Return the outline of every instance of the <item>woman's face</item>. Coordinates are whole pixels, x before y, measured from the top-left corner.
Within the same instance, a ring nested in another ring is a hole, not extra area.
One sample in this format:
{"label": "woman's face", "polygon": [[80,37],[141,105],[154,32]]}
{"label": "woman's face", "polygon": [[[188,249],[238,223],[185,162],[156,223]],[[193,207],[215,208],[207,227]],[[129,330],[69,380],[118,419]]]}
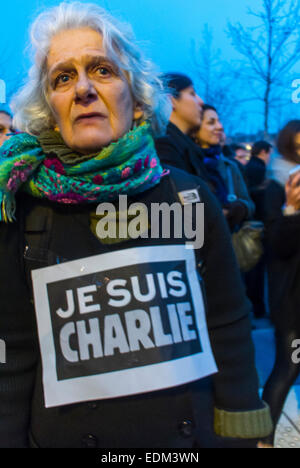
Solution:
{"label": "woman's face", "polygon": [[199,130],[196,135],[197,138],[200,144],[203,148],[207,148],[213,145],[221,144],[220,143],[222,139],[224,130],[223,131],[223,126],[220,121],[217,113],[213,110],[208,110],[204,111],[201,126]]}
{"label": "woman's face", "polygon": [[81,29],[66,30],[58,34],[52,39],[47,62],[48,82],[48,101],[58,128],[66,144],[75,151],[85,154],[96,152],[123,136],[131,129],[133,120],[142,117],[142,111],[135,107],[130,87],[126,79],[106,55],[104,48],[101,34],[89,28],[79,28]]}
{"label": "woman's face", "polygon": [[172,99],[173,111],[182,124],[185,131],[189,132],[194,129],[199,127],[201,121],[203,101],[197,94],[193,86],[189,86],[180,92],[179,97]]}

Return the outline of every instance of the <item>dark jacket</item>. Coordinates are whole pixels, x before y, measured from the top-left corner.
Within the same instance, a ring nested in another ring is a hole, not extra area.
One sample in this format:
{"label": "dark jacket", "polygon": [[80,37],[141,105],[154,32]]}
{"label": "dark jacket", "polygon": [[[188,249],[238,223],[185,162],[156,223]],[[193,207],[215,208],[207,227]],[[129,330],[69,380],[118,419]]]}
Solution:
{"label": "dark jacket", "polygon": [[255,210],[254,219],[261,221],[263,221],[264,215],[264,206],[265,192],[271,180],[266,178],[267,174],[267,168],[265,162],[259,158],[253,156],[245,167],[244,172],[249,193],[255,205]]}
{"label": "dark jacket", "polygon": [[300,317],[298,312],[300,305],[300,291],[299,287],[300,275],[300,214],[284,216],[282,209],[286,201],[284,187],[272,179],[265,192],[264,203],[264,218],[266,229],[265,239],[268,257],[269,283],[269,295],[271,315],[273,321],[276,327],[282,330],[295,329],[300,331]]}
{"label": "dark jacket", "polygon": [[266,165],[264,161],[257,157],[253,156],[252,156],[249,162],[245,167],[244,169],[244,173],[246,177],[248,189],[251,190],[261,185],[264,181],[266,177]]}
{"label": "dark jacket", "polygon": [[254,206],[253,202],[250,197],[248,190],[243,177],[240,171],[235,162],[221,155],[219,159],[218,169],[220,174],[225,182],[226,186],[230,188],[232,182],[232,188],[239,202],[241,202],[246,206],[247,210],[247,218],[251,218],[254,213]]}
{"label": "dark jacket", "polygon": [[167,135],[156,139],[155,143],[160,159],[163,163],[177,168],[202,178],[206,183],[209,179],[209,176],[202,160],[203,156],[200,148],[193,141],[190,137],[186,135],[176,126],[170,122],[167,128]]}
{"label": "dark jacket", "polygon": [[[174,388],[122,398],[88,402],[52,408],[45,408],[42,384],[42,370],[37,335],[35,315],[31,295],[30,271],[34,269],[61,262],[79,259],[94,255],[140,246],[157,245],[182,244],[182,239],[138,239],[110,245],[101,243],[90,230],[90,213],[96,209],[90,206],[64,206],[40,200],[21,194],[17,200],[17,222],[0,226],[0,294],[1,300],[0,335],[7,345],[7,363],[0,368],[0,447],[71,447],[98,447],[102,448],[147,447],[255,447],[256,440],[238,440],[214,435],[213,407],[231,411],[241,411],[248,415],[248,411],[263,408],[258,393],[258,381],[254,363],[254,355],[249,318],[249,304],[245,296],[232,248],[229,232],[218,205],[205,185],[198,179],[188,175],[191,185],[198,186],[201,200],[205,205],[205,240],[203,248],[195,252],[199,273],[203,275],[207,299],[207,322],[212,345],[219,372],[214,376]],[[140,201],[147,204],[164,201],[171,202],[177,201],[171,183],[173,169],[170,177],[162,178],[161,184],[134,198],[135,202]],[[33,212],[37,206],[44,208],[49,215],[36,217]],[[46,240],[37,249],[37,243],[30,244],[35,237]],[[177,179],[187,180],[186,174],[177,172]]]}
{"label": "dark jacket", "polygon": [[[191,138],[179,130],[175,125],[170,122],[167,128],[167,136],[156,139],[156,148],[162,162],[186,171],[191,174],[201,177],[208,185],[214,194],[214,186],[210,182],[210,177],[203,161],[204,156],[199,146],[195,144]],[[222,156],[219,161],[219,172],[229,190],[228,169],[231,173],[231,177],[235,194],[240,202],[242,202],[246,208],[246,217],[251,218],[254,213],[254,205],[250,197],[245,183],[243,177],[235,163],[229,159]]]}

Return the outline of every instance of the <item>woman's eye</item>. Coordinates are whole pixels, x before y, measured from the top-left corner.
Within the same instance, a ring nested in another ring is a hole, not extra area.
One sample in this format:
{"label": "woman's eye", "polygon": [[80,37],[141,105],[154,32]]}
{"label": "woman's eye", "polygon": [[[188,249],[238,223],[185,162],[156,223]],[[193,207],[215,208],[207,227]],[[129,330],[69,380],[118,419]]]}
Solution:
{"label": "woman's eye", "polygon": [[70,76],[66,74],[62,74],[58,76],[55,81],[55,85],[64,84],[68,82],[70,78]]}
{"label": "woman's eye", "polygon": [[98,73],[102,76],[107,76],[111,75],[111,71],[106,67],[98,67],[97,69]]}

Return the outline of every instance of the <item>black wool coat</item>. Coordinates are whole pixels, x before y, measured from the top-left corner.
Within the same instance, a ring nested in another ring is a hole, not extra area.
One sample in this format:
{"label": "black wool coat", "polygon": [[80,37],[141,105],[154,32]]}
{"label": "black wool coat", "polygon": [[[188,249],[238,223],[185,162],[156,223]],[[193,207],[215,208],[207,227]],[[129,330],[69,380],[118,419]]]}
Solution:
{"label": "black wool coat", "polygon": [[247,184],[249,191],[256,188],[261,185],[264,181],[266,177],[266,165],[264,161],[257,157],[253,156],[252,156],[250,160],[246,166],[244,168],[244,172],[246,179]]}
{"label": "black wool coat", "polygon": [[284,187],[277,182],[272,180],[268,185],[264,195],[265,244],[267,251],[269,286],[269,294],[271,317],[276,327],[282,330],[298,330],[300,334],[300,290],[299,286],[300,278],[300,214],[284,216],[282,209],[286,201]]}
{"label": "black wool coat", "polygon": [[[0,225],[0,299],[1,303],[0,324],[0,337],[5,340],[7,347],[7,363],[0,367],[0,447],[13,447],[72,448],[89,447],[110,448],[167,447],[172,448],[197,447],[255,447],[256,441],[216,437],[213,428],[213,410],[215,406],[231,411],[247,411],[263,408],[258,393],[258,381],[254,361],[254,353],[249,316],[249,304],[246,298],[231,245],[230,234],[217,202],[199,179],[188,176],[193,184],[198,184],[201,200],[205,205],[205,240],[203,248],[195,252],[199,271],[203,276],[207,300],[207,323],[213,351],[219,370],[214,376],[174,388],[122,398],[79,403],[52,408],[45,408],[42,381],[42,371],[34,306],[32,301],[30,276],[31,270],[56,263],[58,257],[62,261],[75,260],[95,255],[140,246],[177,244],[179,240],[147,239],[130,240],[121,244],[103,245],[90,229],[90,215],[96,206],[64,206],[36,199],[24,194],[17,196],[17,222]],[[171,185],[172,169],[170,177],[164,177],[159,185],[133,199],[145,203],[166,201],[175,202]],[[28,240],[47,232],[47,245],[35,252],[28,244]],[[37,217],[32,216],[37,205],[51,212],[52,223],[49,228],[49,217]],[[182,173],[183,180],[188,175]]]}
{"label": "black wool coat", "polygon": [[[200,147],[194,143],[192,139],[179,130],[173,123],[169,122],[167,129],[167,136],[161,137],[155,140],[157,152],[162,163],[181,169],[189,173],[200,177],[209,187],[211,191],[215,194],[215,187],[207,170],[203,161],[204,155]],[[251,218],[254,211],[254,205],[249,195],[242,175],[235,161],[224,158],[220,161],[219,168],[219,172],[229,190],[229,182],[227,172],[227,168],[230,171],[234,187],[235,193],[239,200],[243,202],[247,209],[247,217]]]}
{"label": "black wool coat", "polygon": [[203,155],[201,150],[193,141],[190,137],[181,132],[177,126],[170,122],[168,123],[167,130],[167,135],[156,139],[155,141],[156,149],[162,163],[172,166],[185,171],[191,174],[196,175],[206,181],[209,181],[209,176],[203,162],[202,163]]}

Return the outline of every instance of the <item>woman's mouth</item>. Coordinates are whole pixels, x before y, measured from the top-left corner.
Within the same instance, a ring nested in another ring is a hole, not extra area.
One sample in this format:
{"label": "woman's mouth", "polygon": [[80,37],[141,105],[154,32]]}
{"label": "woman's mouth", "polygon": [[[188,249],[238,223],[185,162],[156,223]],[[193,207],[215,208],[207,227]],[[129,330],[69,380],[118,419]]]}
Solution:
{"label": "woman's mouth", "polygon": [[106,119],[106,116],[104,114],[96,112],[92,112],[90,113],[80,114],[79,116],[75,118],[75,123],[82,123],[87,122],[85,123],[90,123],[95,120],[96,121],[102,120]]}

